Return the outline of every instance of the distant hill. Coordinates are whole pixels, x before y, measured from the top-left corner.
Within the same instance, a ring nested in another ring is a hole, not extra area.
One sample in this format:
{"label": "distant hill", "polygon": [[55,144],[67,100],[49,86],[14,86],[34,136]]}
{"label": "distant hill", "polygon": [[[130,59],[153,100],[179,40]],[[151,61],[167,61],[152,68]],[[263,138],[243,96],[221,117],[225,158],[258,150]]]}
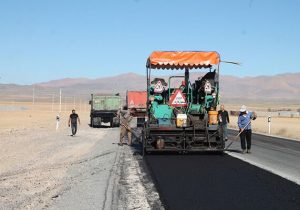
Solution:
{"label": "distant hill", "polygon": [[[19,98],[17,97],[25,98],[33,95],[33,86],[37,95],[44,96],[55,93],[57,96],[59,88],[62,88],[64,96],[80,96],[87,99],[91,93],[101,93],[105,94],[114,93],[119,93],[123,96],[125,96],[127,90],[146,90],[146,80],[145,76],[133,73],[127,73],[116,76],[93,79],[83,78],[67,78],[59,80],[55,80],[26,86],[11,84],[0,84],[0,100],[10,97]],[[233,76],[220,75],[221,99],[225,101],[235,100],[240,101],[250,101],[269,102],[275,101],[282,102],[287,101],[300,102],[300,73],[288,73],[272,76],[245,77],[241,78]],[[191,73],[191,78],[193,79],[197,78],[200,74]]]}
{"label": "distant hill", "polygon": [[253,100],[258,99],[265,101],[286,101],[284,100],[300,101],[299,97],[300,93],[300,73],[289,73],[272,76],[268,76],[248,77],[240,78],[229,76],[221,76],[220,80],[221,82],[221,88],[223,96],[227,99],[240,99],[245,98]]}
{"label": "distant hill", "polygon": [[46,82],[40,83],[35,84],[36,86],[48,88],[51,87],[55,88],[56,87],[61,87],[59,88],[67,87],[73,85],[80,84],[89,83],[90,80],[87,78],[64,78],[66,79],[54,80]]}

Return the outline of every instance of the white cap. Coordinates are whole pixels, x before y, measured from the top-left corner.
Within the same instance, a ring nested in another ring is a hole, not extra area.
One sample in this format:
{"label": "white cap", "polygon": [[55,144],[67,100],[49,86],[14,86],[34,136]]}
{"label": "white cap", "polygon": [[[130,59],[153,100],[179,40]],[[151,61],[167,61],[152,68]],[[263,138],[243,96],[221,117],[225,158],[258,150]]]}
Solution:
{"label": "white cap", "polygon": [[246,112],[247,108],[245,105],[242,105],[241,110],[240,108],[240,112]]}

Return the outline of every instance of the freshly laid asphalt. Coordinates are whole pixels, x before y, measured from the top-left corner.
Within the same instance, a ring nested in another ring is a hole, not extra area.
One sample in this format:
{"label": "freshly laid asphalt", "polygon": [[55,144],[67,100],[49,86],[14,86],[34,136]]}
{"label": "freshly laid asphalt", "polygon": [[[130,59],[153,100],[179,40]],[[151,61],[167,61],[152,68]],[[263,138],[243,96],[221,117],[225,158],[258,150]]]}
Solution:
{"label": "freshly laid asphalt", "polygon": [[149,155],[145,156],[145,162],[148,168],[158,190],[163,203],[166,209],[176,210],[203,209],[266,209],[300,209],[300,186],[288,180],[228,155],[212,154],[182,155],[173,154],[156,155]]}
{"label": "freshly laid asphalt", "polygon": [[[253,133],[252,138],[252,155],[243,155],[238,152],[241,148],[240,141],[234,141],[230,148],[234,152],[228,152],[229,155],[250,163],[272,172],[288,179],[299,184],[300,186],[300,141],[291,140],[277,137],[258,134]],[[229,141],[226,142],[227,146],[238,132],[233,130],[229,130]]]}

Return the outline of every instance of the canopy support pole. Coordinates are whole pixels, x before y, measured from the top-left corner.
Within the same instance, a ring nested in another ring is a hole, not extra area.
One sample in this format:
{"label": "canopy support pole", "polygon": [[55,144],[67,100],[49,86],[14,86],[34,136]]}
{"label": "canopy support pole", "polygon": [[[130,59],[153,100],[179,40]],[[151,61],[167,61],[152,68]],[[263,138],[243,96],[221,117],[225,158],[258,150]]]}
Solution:
{"label": "canopy support pole", "polygon": [[188,96],[188,92],[189,78],[189,69],[187,68],[185,68],[185,87],[184,91],[186,94],[186,96]]}

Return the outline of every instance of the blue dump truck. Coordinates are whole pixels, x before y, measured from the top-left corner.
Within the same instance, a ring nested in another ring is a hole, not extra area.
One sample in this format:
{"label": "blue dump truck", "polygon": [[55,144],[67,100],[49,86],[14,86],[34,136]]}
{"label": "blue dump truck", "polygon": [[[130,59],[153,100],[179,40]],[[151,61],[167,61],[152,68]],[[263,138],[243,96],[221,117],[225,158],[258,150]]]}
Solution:
{"label": "blue dump truck", "polygon": [[119,95],[109,95],[95,94],[91,94],[91,98],[90,103],[91,107],[90,116],[90,126],[93,127],[99,127],[104,123],[110,123],[110,127],[119,127],[119,120],[116,116],[118,111],[121,107],[121,99]]}

